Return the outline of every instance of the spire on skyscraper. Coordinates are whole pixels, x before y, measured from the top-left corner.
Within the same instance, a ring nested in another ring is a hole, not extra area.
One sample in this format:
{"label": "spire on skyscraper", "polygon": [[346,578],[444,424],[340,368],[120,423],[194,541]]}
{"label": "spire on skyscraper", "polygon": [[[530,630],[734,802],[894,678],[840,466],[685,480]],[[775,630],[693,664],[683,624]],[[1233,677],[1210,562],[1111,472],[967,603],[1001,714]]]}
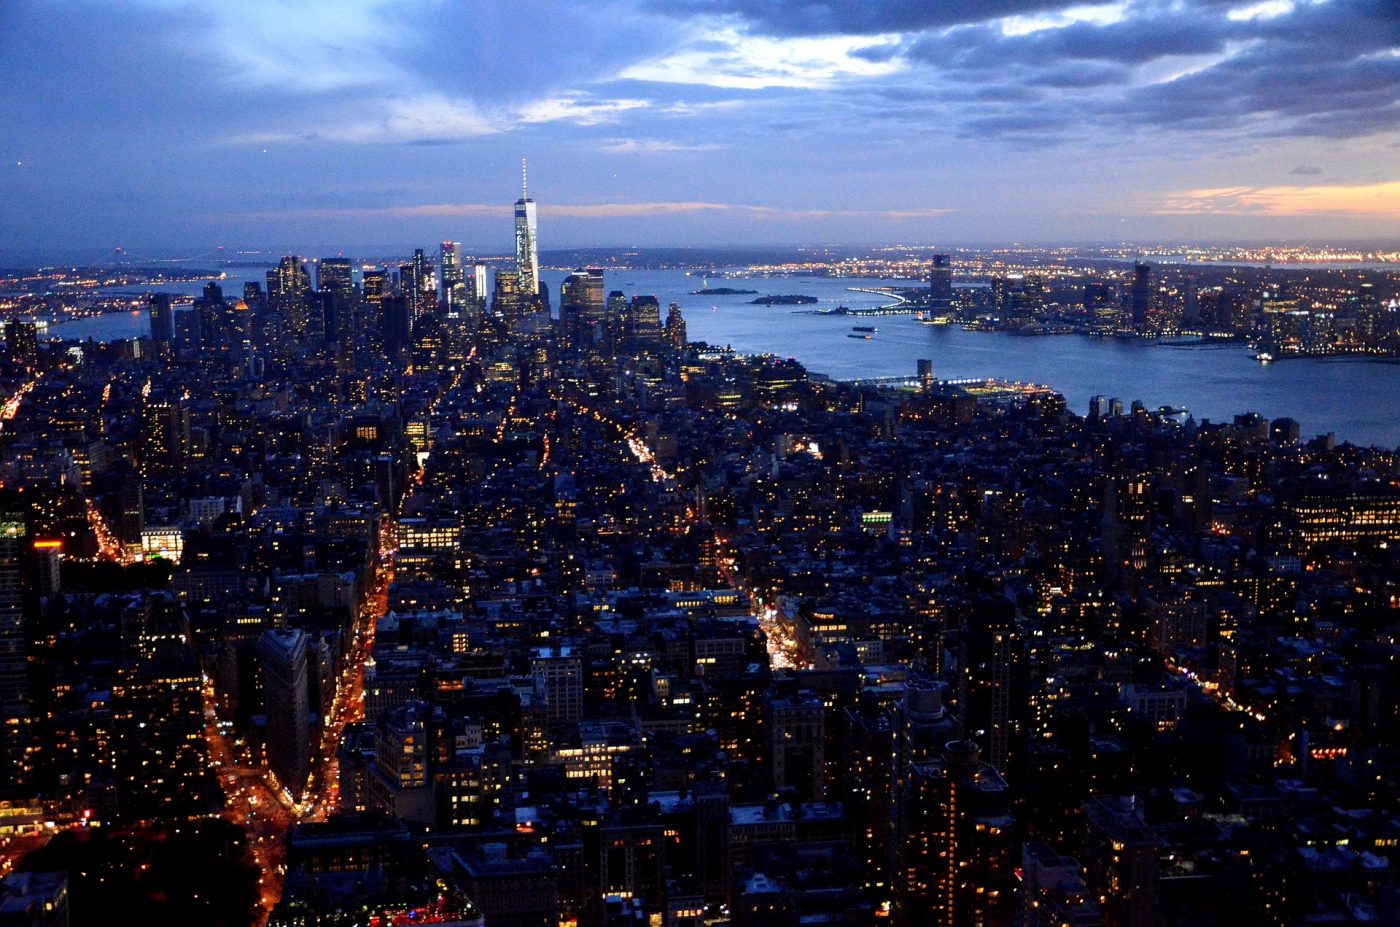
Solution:
{"label": "spire on skyscraper", "polygon": [[539,267],[537,241],[536,210],[534,202],[528,198],[526,167],[526,161],[522,158],[522,197],[515,203],[515,237],[517,266],[520,277],[521,288],[527,296],[533,297],[539,294]]}

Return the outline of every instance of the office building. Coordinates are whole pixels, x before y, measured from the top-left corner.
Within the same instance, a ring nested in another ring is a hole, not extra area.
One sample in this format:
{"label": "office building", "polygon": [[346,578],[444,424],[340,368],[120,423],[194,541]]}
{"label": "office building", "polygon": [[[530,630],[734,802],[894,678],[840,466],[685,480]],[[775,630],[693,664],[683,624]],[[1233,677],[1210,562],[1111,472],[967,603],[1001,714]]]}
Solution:
{"label": "office building", "polygon": [[1381,545],[1400,539],[1400,494],[1387,486],[1347,490],[1317,489],[1301,493],[1298,498],[1285,502],[1285,510],[1289,516],[1285,524],[1285,529],[1297,550],[1305,550],[1317,544],[1329,543]]}
{"label": "office building", "polygon": [[1101,927],[1103,921],[1097,901],[1086,885],[1078,860],[1057,854],[1047,843],[1035,842],[1023,845],[1021,857],[1022,897],[1022,924],[1026,927]]}
{"label": "office building", "polygon": [[683,351],[688,340],[686,324],[680,305],[674,302],[669,305],[665,327],[666,339],[672,349],[676,351]]}
{"label": "office building", "polygon": [[21,559],[26,531],[23,515],[17,513],[0,513],[0,739],[0,756],[10,771],[26,778],[31,765],[27,752],[30,745],[30,693],[27,664],[27,643],[24,600],[24,573]]}
{"label": "office building", "polygon": [[468,298],[476,303],[479,308],[484,305],[488,295],[488,277],[487,266],[480,262],[473,262],[468,268],[464,268],[464,277],[468,286]]}
{"label": "office building", "polygon": [[307,653],[307,633],[297,629],[265,631],[259,642],[259,652],[262,659],[267,739],[267,763],[277,780],[296,802],[304,793],[311,768],[311,755]]}
{"label": "office building", "polygon": [[529,197],[524,161],[522,161],[522,195],[514,207],[516,262],[521,292],[530,299],[540,294],[536,205]]}
{"label": "office building", "polygon": [[383,714],[376,723],[374,737],[374,761],[368,780],[369,806],[418,827],[432,825],[437,814],[434,784],[430,768],[433,711],[425,702],[412,700]]}
{"label": "office building", "polygon": [[812,692],[802,692],[792,696],[771,696],[767,698],[766,709],[769,739],[768,749],[774,786],[779,789],[791,788],[804,800],[822,800],[826,792],[825,769],[825,739],[824,710],[821,700]]}
{"label": "office building", "polygon": [[0,883],[0,924],[4,927],[70,927],[70,914],[68,876],[67,872],[47,872],[25,871],[8,874]]}
{"label": "office building", "polygon": [[353,269],[350,259],[341,257],[322,258],[317,267],[317,288],[322,291],[333,293],[345,305],[349,305],[353,292]]}
{"label": "office building", "polygon": [[598,267],[573,271],[562,283],[560,289],[560,313],[561,327],[568,343],[582,349],[595,345],[599,340],[605,315],[604,274]]}
{"label": "office building", "polygon": [[300,341],[307,337],[310,324],[310,313],[309,298],[311,291],[310,276],[300,257],[293,255],[283,256],[276,269],[268,271],[266,276],[269,306],[281,325],[285,327],[294,340]]}
{"label": "office building", "polygon": [[461,257],[459,243],[444,240],[440,245],[439,266],[439,293],[442,306],[448,317],[455,318],[461,315],[466,309],[468,294]]}
{"label": "office building", "polygon": [[1148,315],[1152,307],[1151,266],[1141,261],[1135,261],[1133,267],[1133,274],[1130,293],[1132,321],[1134,329],[1139,330],[1146,325]]}
{"label": "office building", "polygon": [[390,290],[387,272],[381,269],[363,271],[362,278],[362,291],[365,301],[375,307],[378,307]]}
{"label": "office building", "polygon": [[147,479],[157,479],[179,473],[184,467],[190,448],[190,410],[181,402],[152,396],[144,399],[142,405],[141,436],[142,440],[139,452],[141,475]]}
{"label": "office building", "polygon": [[510,271],[498,271],[495,276],[495,287],[492,302],[492,315],[506,324],[507,328],[513,329],[522,320],[529,308],[530,300],[519,273]]}
{"label": "office building", "polygon": [[425,252],[421,249],[415,249],[411,262],[400,266],[400,292],[409,302],[411,318],[415,322],[425,313],[436,310],[435,278],[431,267],[426,260]]}
{"label": "office building", "polygon": [[1144,821],[1143,810],[1133,797],[1095,796],[1085,805],[1083,861],[1087,886],[1101,897],[1105,925],[1109,927],[1151,927],[1159,922],[1159,872],[1163,845],[1159,834]]}
{"label": "office building", "polygon": [[933,309],[945,311],[952,309],[953,303],[952,271],[949,254],[934,254],[929,279],[929,297]]}
{"label": "office building", "polygon": [[149,295],[148,302],[151,330],[151,337],[158,350],[173,344],[175,335],[173,313],[169,294],[161,293]]}
{"label": "office building", "polygon": [[1004,599],[985,597],[975,602],[966,617],[964,639],[967,737],[981,745],[987,761],[998,770],[1006,770],[1012,746],[1013,719],[1020,705],[1016,674],[1019,653],[1015,606]]}
{"label": "office building", "polygon": [[183,625],[180,606],[170,594],[156,593],[130,599],[122,605],[119,624],[121,652],[111,696],[114,768],[117,778],[117,814],[125,820],[178,819],[189,814],[206,813],[220,803],[219,789],[208,764],[201,672]]}
{"label": "office building", "polygon": [[1014,821],[1010,814],[1008,784],[990,765],[980,762],[978,746],[966,740],[947,743],[940,759],[913,763],[905,789],[909,829],[899,835],[904,840],[903,867],[896,875],[896,904],[902,923],[962,927],[1012,924],[1018,901],[1014,886]]}

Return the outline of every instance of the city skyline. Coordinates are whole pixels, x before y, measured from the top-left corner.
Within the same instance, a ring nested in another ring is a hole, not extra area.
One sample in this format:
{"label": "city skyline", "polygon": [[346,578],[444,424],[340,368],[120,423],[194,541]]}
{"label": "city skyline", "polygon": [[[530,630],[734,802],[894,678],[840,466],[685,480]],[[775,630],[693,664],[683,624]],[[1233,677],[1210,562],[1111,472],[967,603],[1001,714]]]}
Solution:
{"label": "city skyline", "polygon": [[[1145,149],[1184,131],[1094,133],[1085,114],[1050,113],[1084,137],[1017,151],[1004,130],[941,171],[939,140],[971,131],[955,111],[880,148],[881,121],[836,106],[851,81],[897,81],[935,38],[952,39],[940,68],[968,68],[977,25],[954,3],[841,7],[838,0],[687,0],[643,9],[612,1],[565,42],[585,86],[595,32],[666,20],[771,36],[746,80],[809,79],[834,54],[869,65],[737,116],[753,129],[802,97],[832,111],[824,137],[794,126],[692,146],[616,146],[657,175],[600,184],[587,133],[642,131],[660,95],[579,124],[562,115],[516,123],[390,122],[366,136],[333,98],[353,91],[365,111],[407,73],[375,71],[380,48],[410,60],[420,30],[451,40],[464,6],[252,7],[144,6],[153,23],[104,23],[102,3],[75,5],[116,45],[233,23],[200,74],[276,76],[248,122],[339,126],[331,136],[256,139],[268,169],[253,179],[154,97],[117,87],[141,151],[59,105],[38,121],[80,170],[2,196],[0,250],[0,758],[0,921],[26,927],[86,927],[116,919],[153,927],[335,927],[408,923],[463,927],[1094,927],[1373,925],[1400,906],[1400,372],[1400,244],[1268,243],[1147,242],[1152,215],[1285,214],[1291,235],[1323,236],[1319,215],[1384,217],[1390,181],[1260,187],[1183,188]],[[984,0],[1002,40],[1094,38],[1107,61],[1181,59],[1210,21],[1245,24],[1206,74],[1258,59],[1283,23],[1340,26],[1366,3],[1042,7]],[[1157,203],[1113,244],[976,246],[964,219],[1045,227],[1056,196],[1079,204],[1055,235],[1091,228],[1094,199],[1133,171]],[[554,89],[557,6],[522,9],[499,48],[476,32],[469,50],[538,68],[502,120]],[[701,48],[677,26],[646,37],[683,49],[644,61],[655,87],[736,78],[721,35]],[[10,260],[108,226],[132,233],[76,262]],[[758,236],[911,238],[904,246],[734,245]],[[1389,32],[1346,45],[1387,80]],[[1025,173],[1055,160],[1099,177],[1082,189]],[[1302,106],[1261,120],[1278,138],[1309,133]],[[225,95],[199,104],[221,134],[243,130]],[[681,238],[685,246],[580,246],[581,237]],[[491,162],[519,144],[523,151],[518,198]],[[1376,150],[1389,100],[1345,144]],[[163,90],[193,81],[149,54]],[[612,84],[643,66],[634,49],[612,63]],[[1305,34],[1314,58],[1338,57],[1325,35]],[[19,117],[10,142],[44,144]],[[842,143],[860,120],[871,145]]]}
{"label": "city skyline", "polygon": [[338,0],[0,0],[0,530],[0,927],[379,927],[1322,927],[1400,924],[1400,103],[1400,0]]}
{"label": "city skyline", "polygon": [[1362,239],[1390,235],[1400,211],[1400,184],[1386,155],[1399,145],[1400,26],[1380,0],[1069,4],[1036,0],[990,4],[702,3],[543,4],[509,11],[492,5],[349,3],[307,10],[280,4],[9,4],[0,16],[10,78],[0,94],[13,125],[1,147],[5,189],[1,250],[345,240],[373,247],[444,237],[497,247],[519,157],[530,157],[554,246],[967,240]]}

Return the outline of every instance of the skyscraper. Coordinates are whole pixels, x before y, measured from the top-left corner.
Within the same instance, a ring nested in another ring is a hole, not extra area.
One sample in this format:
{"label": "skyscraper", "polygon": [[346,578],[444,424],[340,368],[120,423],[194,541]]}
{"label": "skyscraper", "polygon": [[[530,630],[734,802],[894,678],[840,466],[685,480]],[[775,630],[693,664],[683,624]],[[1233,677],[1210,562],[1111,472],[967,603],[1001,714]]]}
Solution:
{"label": "skyscraper", "polygon": [[890,826],[894,836],[889,847],[891,872],[896,873],[906,870],[911,864],[908,857],[909,845],[904,838],[911,826],[910,784],[914,765],[938,758],[943,746],[957,735],[958,724],[944,706],[942,690],[930,679],[918,678],[908,683],[903,697],[893,715],[893,734],[890,791]]}
{"label": "skyscraper", "polygon": [[1373,343],[1382,339],[1388,334],[1385,313],[1379,296],[1373,283],[1365,282],[1358,287],[1356,302],[1357,306],[1357,323],[1359,332],[1364,340]]}
{"label": "skyscraper", "polygon": [[141,409],[141,446],[138,455],[142,476],[148,479],[160,479],[179,473],[184,469],[190,446],[190,410],[180,402],[157,396],[143,398]]}
{"label": "skyscraper", "polygon": [[444,240],[440,245],[439,278],[440,298],[449,317],[456,317],[463,309],[466,298],[466,290],[459,243]]}
{"label": "skyscraper", "polygon": [[139,551],[141,538],[145,525],[144,489],[140,473],[125,461],[120,461],[113,472],[120,477],[119,489],[120,518],[118,525],[118,538],[127,549]]}
{"label": "skyscraper", "polygon": [[223,353],[228,347],[229,337],[226,331],[225,316],[229,307],[224,298],[222,287],[211,281],[204,287],[202,296],[196,299],[191,310],[196,316],[198,332],[198,347],[203,357],[210,358]]}
{"label": "skyscraper", "polygon": [[672,302],[669,307],[665,326],[667,339],[673,350],[684,351],[688,338],[686,324],[679,304]]}
{"label": "skyscraper", "polygon": [[199,666],[181,623],[181,608],[170,594],[158,593],[129,601],[120,618],[122,654],[111,695],[114,757],[120,815],[130,820],[179,817],[193,813],[206,813],[219,802],[218,787],[210,770],[204,731],[204,709]]}
{"label": "skyscraper", "polygon": [[1138,329],[1144,326],[1151,302],[1151,266],[1140,261],[1135,261],[1133,269],[1133,278],[1131,288],[1131,298],[1132,320],[1134,328]]}
{"label": "skyscraper", "polygon": [[655,296],[645,295],[633,296],[628,308],[628,334],[633,347],[640,345],[655,346],[662,341],[664,330],[660,314],[659,302]]}
{"label": "skyscraper", "polygon": [[307,680],[307,634],[299,629],[267,630],[258,643],[262,660],[267,726],[267,762],[277,779],[297,801],[301,799],[311,767],[310,731],[308,723],[309,699]]}
{"label": "skyscraper", "polygon": [[388,291],[387,276],[385,271],[381,269],[365,271],[362,282],[365,301],[376,307],[380,304]]}
{"label": "skyscraper", "polygon": [[997,770],[1005,770],[1012,747],[1011,736],[1015,713],[1012,708],[1019,657],[1015,606],[1002,597],[988,596],[978,599],[972,606],[964,622],[966,630],[964,636],[966,704],[965,717],[969,738],[985,748],[987,761]]}
{"label": "skyscraper", "polygon": [[934,254],[932,260],[929,281],[929,296],[934,308],[940,310],[947,310],[951,308],[953,299],[952,272],[949,255],[945,254]]}
{"label": "skyscraper", "polygon": [[605,304],[603,342],[608,352],[615,352],[621,350],[626,339],[630,316],[626,294],[618,289],[608,293]]}
{"label": "skyscraper", "polygon": [[13,364],[30,369],[37,367],[38,361],[38,342],[37,325],[33,322],[17,319],[11,319],[4,325],[4,335],[8,357]]}
{"label": "skyscraper", "polygon": [[560,295],[561,305],[575,306],[591,316],[600,318],[605,308],[604,283],[604,271],[598,267],[572,272],[563,282]]}
{"label": "skyscraper", "polygon": [[353,279],[352,264],[348,258],[336,257],[332,258],[324,258],[319,262],[317,276],[318,289],[334,293],[343,303],[348,305],[353,290]]}
{"label": "skyscraper", "polygon": [[416,320],[431,307],[432,279],[431,268],[427,263],[422,249],[415,249],[411,262],[400,265],[400,291],[408,300],[411,319]]}
{"label": "skyscraper", "polygon": [[488,285],[487,268],[485,264],[480,262],[476,262],[471,265],[470,276],[470,286],[469,297],[477,303],[479,308],[484,305],[488,294]]}
{"label": "skyscraper", "polygon": [[904,923],[953,926],[1011,924],[1015,908],[1013,868],[1014,820],[1010,815],[1008,783],[989,765],[980,761],[977,745],[967,741],[954,741],[945,745],[941,759],[914,763],[904,786],[909,828],[899,836],[905,841],[904,868],[896,875],[898,909]]}
{"label": "skyscraper", "polygon": [[375,761],[368,781],[369,805],[398,819],[422,826],[432,825],[436,817],[435,788],[431,767],[433,756],[431,749],[432,707],[420,700],[412,700],[385,713],[376,724],[374,741]]}
{"label": "skyscraper", "polygon": [[527,180],[525,170],[525,163],[522,159],[522,196],[515,204],[515,233],[516,257],[521,291],[528,297],[533,297],[539,294],[539,275],[537,241],[537,223],[535,202],[528,197]]}
{"label": "skyscraper", "polygon": [[294,339],[299,341],[306,336],[309,320],[308,298],[310,291],[310,280],[309,275],[300,257],[288,254],[282,258],[277,268],[267,272],[268,298],[274,314],[284,321]]}
{"label": "skyscraper", "polygon": [[495,278],[495,289],[492,302],[492,312],[495,317],[504,321],[509,328],[515,326],[524,315],[529,298],[519,274],[508,271],[498,271]]}
{"label": "skyscraper", "polygon": [[159,293],[148,297],[152,340],[156,345],[158,349],[172,344],[174,339],[174,328],[171,303],[169,294]]}
{"label": "skyscraper", "polygon": [[398,358],[402,350],[410,345],[414,326],[409,301],[405,295],[383,297],[380,303],[379,334],[386,355],[392,358]]}
{"label": "skyscraper", "polygon": [[573,271],[562,283],[560,291],[560,320],[567,341],[582,348],[592,346],[597,340],[605,313],[604,274],[600,268]]}
{"label": "skyscraper", "polygon": [[1087,885],[1103,898],[1104,921],[1115,927],[1144,927],[1159,921],[1159,869],[1163,843],[1156,830],[1148,826],[1135,797],[1093,796],[1084,808],[1084,866]]}
{"label": "skyscraper", "polygon": [[812,692],[800,692],[790,696],[770,695],[766,700],[766,719],[769,729],[769,757],[772,780],[776,789],[793,788],[803,800],[822,800],[825,796],[825,743],[824,710],[821,700]]}
{"label": "skyscraper", "polygon": [[368,335],[377,346],[382,346],[382,331],[384,324],[382,316],[384,301],[389,292],[388,273],[382,269],[373,269],[362,272],[362,287],[363,301],[358,307],[359,316],[357,321],[358,333]]}
{"label": "skyscraper", "polygon": [[0,738],[0,756],[6,764],[6,777],[11,778],[25,771],[28,764],[24,762],[30,713],[21,555],[26,528],[22,514],[4,512],[0,517]]}

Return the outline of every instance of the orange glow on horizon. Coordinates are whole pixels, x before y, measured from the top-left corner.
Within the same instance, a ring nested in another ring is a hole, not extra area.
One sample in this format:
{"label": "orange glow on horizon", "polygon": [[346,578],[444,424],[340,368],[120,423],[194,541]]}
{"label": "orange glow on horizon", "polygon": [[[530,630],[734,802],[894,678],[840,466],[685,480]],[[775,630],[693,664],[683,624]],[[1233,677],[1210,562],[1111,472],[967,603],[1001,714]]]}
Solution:
{"label": "orange glow on horizon", "polygon": [[1245,215],[1286,217],[1312,215],[1345,215],[1400,219],[1400,180],[1372,184],[1209,188],[1169,193],[1155,211],[1160,214]]}

